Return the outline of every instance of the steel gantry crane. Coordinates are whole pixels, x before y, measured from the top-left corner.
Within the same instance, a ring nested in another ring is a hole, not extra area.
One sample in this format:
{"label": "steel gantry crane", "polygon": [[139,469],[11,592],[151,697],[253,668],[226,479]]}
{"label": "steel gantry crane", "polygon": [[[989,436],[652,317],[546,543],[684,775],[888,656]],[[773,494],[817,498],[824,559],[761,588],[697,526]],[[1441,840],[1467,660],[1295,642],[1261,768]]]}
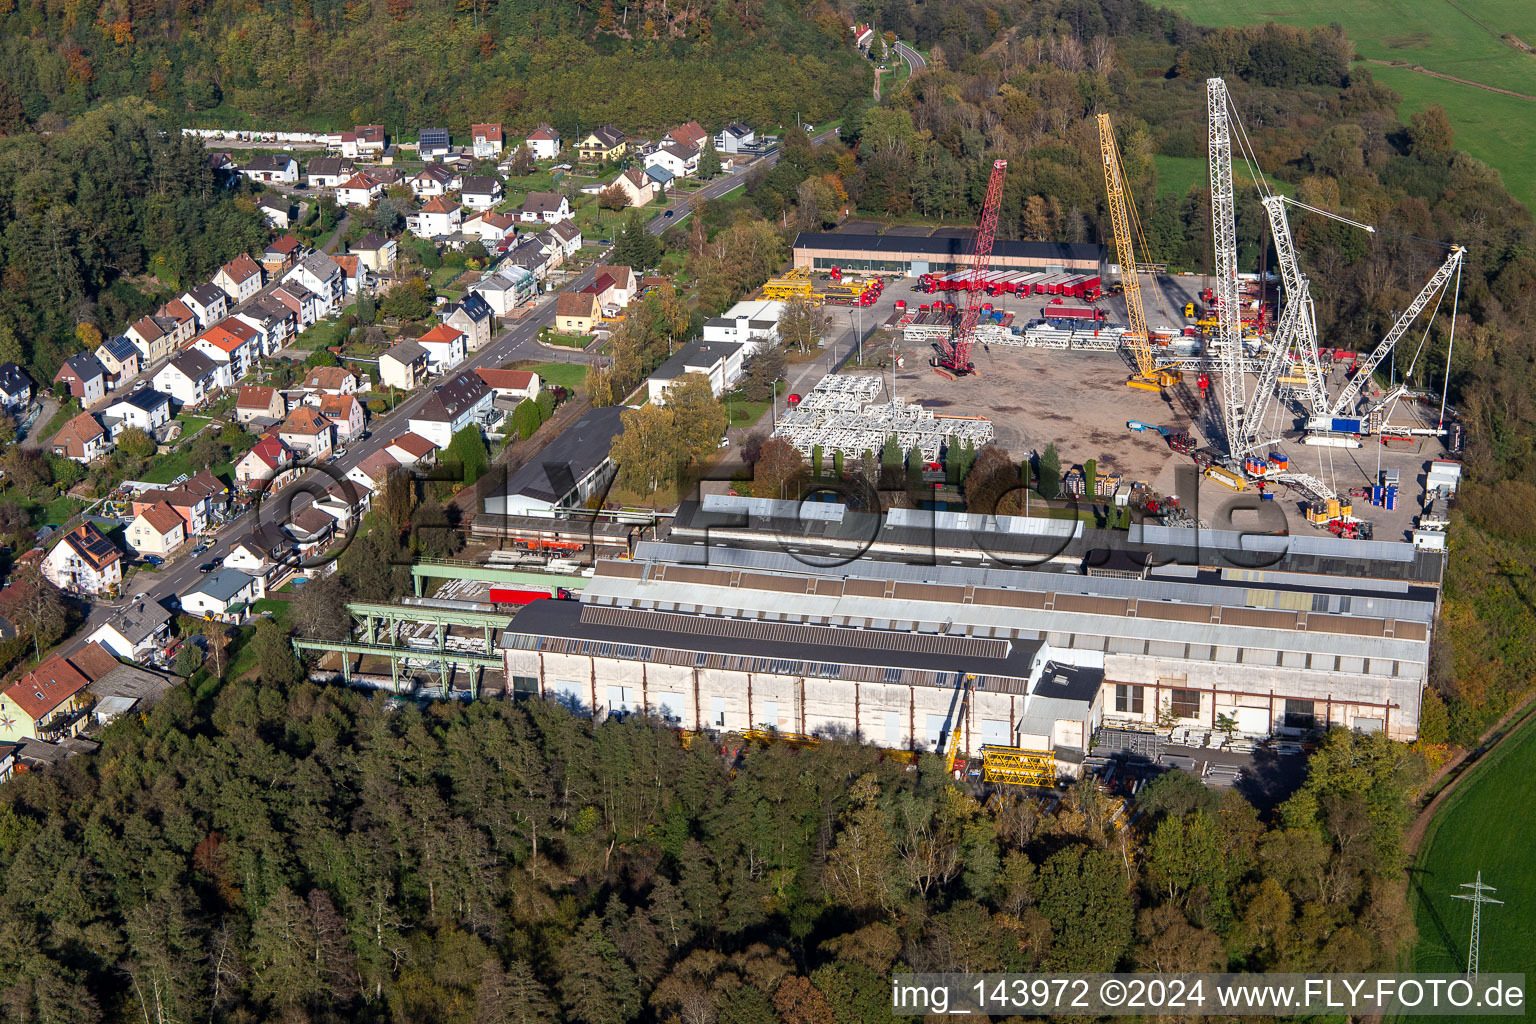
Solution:
{"label": "steel gantry crane", "polygon": [[993,165],[970,260],[970,276],[966,293],[966,304],[963,316],[950,338],[942,344],[938,355],[933,364],[936,373],[951,379],[975,373],[971,350],[974,333],[980,315],[984,291],[981,284],[989,268],[996,231],[1003,183],[1007,165],[1006,160],[996,160]]}
{"label": "steel gantry crane", "polygon": [[[1177,384],[1180,378],[1176,372],[1157,367],[1149,340],[1132,237],[1133,206],[1128,195],[1122,164],[1108,114],[1097,115],[1108,203],[1124,289],[1129,325],[1124,337],[1134,356],[1136,371],[1126,382],[1128,386],[1161,392],[1164,388]],[[1140,239],[1139,224],[1136,233]]]}

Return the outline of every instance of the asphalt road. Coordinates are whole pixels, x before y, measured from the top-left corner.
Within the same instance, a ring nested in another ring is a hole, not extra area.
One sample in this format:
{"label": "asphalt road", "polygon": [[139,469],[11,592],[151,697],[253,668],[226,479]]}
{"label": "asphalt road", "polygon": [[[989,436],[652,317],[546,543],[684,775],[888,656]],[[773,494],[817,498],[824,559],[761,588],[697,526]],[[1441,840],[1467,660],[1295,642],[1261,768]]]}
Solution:
{"label": "asphalt road", "polygon": [[893,45],[898,54],[908,65],[910,74],[919,70],[927,67],[926,59],[914,49],[906,44],[899,41]]}
{"label": "asphalt road", "polygon": [[[430,387],[413,393],[391,412],[368,422],[369,439],[346,445],[347,455],[314,469],[243,516],[224,525],[214,536],[210,549],[196,557],[184,553],[156,573],[137,571],[124,590],[129,597],[113,602],[95,601],[84,625],[60,650],[66,655],[84,645],[85,638],[130,600],[141,596],[164,603],[199,578],[198,565],[225,557],[234,542],[247,535],[255,525],[280,524],[315,500],[353,468],[408,429],[407,421],[428,400]],[[485,367],[498,367],[517,358],[568,362],[591,359],[586,353],[538,344],[537,331],[555,320],[556,295],[540,295],[536,308],[498,334],[487,346],[469,356],[454,372]],[[744,182],[749,165],[708,185],[698,193],[713,199]],[[648,223],[648,230],[659,235],[685,211],[691,199],[674,203]],[[593,268],[589,268],[564,284],[565,289],[578,290],[593,282]],[[817,363],[797,368],[794,387],[809,378],[814,367],[825,365],[819,359]],[[758,160],[771,166],[779,160],[776,148]],[[834,134],[828,131],[812,139],[817,145]]]}

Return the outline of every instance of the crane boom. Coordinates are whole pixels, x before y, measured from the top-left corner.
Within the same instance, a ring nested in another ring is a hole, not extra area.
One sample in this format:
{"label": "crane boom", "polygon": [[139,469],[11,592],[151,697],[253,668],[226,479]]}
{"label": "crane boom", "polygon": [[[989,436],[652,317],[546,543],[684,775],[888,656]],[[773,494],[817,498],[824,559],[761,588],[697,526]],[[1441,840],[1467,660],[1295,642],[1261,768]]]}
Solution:
{"label": "crane boom", "polygon": [[1340,394],[1329,411],[1330,415],[1337,416],[1351,409],[1375,369],[1386,357],[1423,310],[1435,293],[1447,284],[1464,258],[1466,250],[1460,246],[1453,246],[1450,254],[1400,316],[1389,332],[1367,358],[1360,363],[1353,378]]}
{"label": "crane boom", "polygon": [[[1327,408],[1326,377],[1322,369],[1318,352],[1315,313],[1308,280],[1301,270],[1284,205],[1287,201],[1282,195],[1270,195],[1261,200],[1269,220],[1287,304],[1301,305],[1290,333],[1278,329],[1274,339],[1278,348],[1294,346],[1298,363],[1305,377],[1307,399],[1314,412],[1322,414]],[[1309,211],[1316,209],[1298,203]],[[1374,230],[1362,225],[1365,230]]]}
{"label": "crane boom", "polygon": [[996,160],[993,165],[970,260],[970,273],[967,285],[965,310],[961,321],[948,342],[943,346],[935,370],[951,379],[976,372],[970,356],[973,335],[980,315],[983,295],[981,284],[989,268],[994,244],[1004,178],[1007,166],[1007,160]]}
{"label": "crane boom", "polygon": [[1244,435],[1245,392],[1238,287],[1235,221],[1235,210],[1227,88],[1222,78],[1207,79],[1208,105],[1208,159],[1212,206],[1214,291],[1217,323],[1217,341],[1221,348],[1224,422],[1229,446],[1238,444]]}
{"label": "crane boom", "polygon": [[1122,278],[1129,322],[1125,338],[1134,356],[1137,373],[1126,382],[1131,386],[1149,390],[1159,390],[1171,383],[1166,372],[1157,370],[1147,330],[1139,277],[1137,272],[1128,211],[1129,204],[1122,166],[1109,115],[1102,113],[1097,116],[1106,185],[1107,200]]}

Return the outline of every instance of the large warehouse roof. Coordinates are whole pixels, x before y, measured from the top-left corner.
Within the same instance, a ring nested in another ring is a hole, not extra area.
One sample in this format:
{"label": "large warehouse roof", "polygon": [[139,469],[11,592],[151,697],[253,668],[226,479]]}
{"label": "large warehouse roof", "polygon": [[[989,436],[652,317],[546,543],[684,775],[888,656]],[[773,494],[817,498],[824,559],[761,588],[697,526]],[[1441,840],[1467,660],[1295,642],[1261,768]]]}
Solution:
{"label": "large warehouse roof", "polygon": [[[796,238],[793,248],[804,249],[886,252],[898,257],[906,255],[964,257],[970,256],[972,244],[971,236],[915,236],[886,234],[801,232]],[[994,243],[993,256],[1044,261],[1104,261],[1106,251],[1103,245],[1080,243],[1063,243],[999,240]]]}

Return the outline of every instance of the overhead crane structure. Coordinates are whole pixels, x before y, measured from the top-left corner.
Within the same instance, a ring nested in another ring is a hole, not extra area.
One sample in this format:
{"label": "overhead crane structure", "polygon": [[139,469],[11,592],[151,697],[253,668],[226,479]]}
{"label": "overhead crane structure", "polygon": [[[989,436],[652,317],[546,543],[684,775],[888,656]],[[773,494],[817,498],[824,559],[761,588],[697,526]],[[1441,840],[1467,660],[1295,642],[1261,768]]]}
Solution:
{"label": "overhead crane structure", "polygon": [[[464,668],[470,672],[470,696],[478,696],[482,673],[487,669],[500,670],[505,663],[496,646],[499,632],[509,625],[512,617],[504,612],[486,612],[416,605],[353,603],[346,605],[354,620],[353,638],[341,642],[295,637],[292,642],[295,652],[341,653],[343,679],[352,682],[351,657],[375,656],[388,660],[393,687],[398,693],[402,666],[424,666],[437,676],[442,693],[446,695],[455,669]],[[429,627],[425,634],[413,637],[401,635],[403,625]],[[449,634],[452,627],[479,631],[480,636]]]}

